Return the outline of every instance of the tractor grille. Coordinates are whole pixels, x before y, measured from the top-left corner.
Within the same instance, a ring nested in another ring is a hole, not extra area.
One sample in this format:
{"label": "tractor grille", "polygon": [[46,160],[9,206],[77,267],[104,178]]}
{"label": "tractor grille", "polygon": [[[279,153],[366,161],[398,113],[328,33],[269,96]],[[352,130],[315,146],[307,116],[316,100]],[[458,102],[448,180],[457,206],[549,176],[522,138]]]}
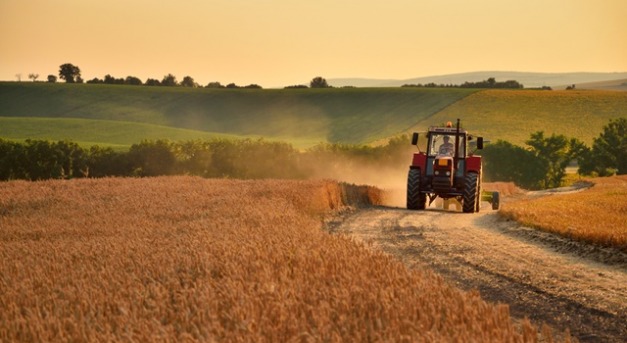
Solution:
{"label": "tractor grille", "polygon": [[434,177],[432,183],[434,191],[435,190],[448,190],[452,188],[452,181],[450,177]]}

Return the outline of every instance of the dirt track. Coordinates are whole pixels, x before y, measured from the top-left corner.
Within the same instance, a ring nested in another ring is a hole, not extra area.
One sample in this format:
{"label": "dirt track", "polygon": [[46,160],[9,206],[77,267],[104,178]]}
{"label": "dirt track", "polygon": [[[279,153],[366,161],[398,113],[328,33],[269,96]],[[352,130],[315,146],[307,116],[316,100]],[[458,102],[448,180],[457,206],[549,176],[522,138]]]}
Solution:
{"label": "dirt track", "polygon": [[520,226],[502,219],[485,203],[480,214],[468,214],[431,208],[425,211],[411,211],[399,208],[383,207],[364,209],[348,214],[327,224],[330,231],[349,235],[360,241],[371,242],[373,248],[382,250],[397,257],[411,268],[429,268],[435,271],[463,290],[477,289],[485,300],[509,304],[512,315],[517,318],[528,317],[536,326],[544,322],[559,332],[570,328],[571,335],[583,342],[627,342],[627,256],[617,251],[599,249]]}

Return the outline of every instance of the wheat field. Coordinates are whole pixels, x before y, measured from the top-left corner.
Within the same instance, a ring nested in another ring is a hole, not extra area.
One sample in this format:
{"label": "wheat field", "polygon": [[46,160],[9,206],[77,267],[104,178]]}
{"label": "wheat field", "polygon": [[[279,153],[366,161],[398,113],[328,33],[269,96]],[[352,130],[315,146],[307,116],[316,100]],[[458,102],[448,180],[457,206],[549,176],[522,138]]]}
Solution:
{"label": "wheat field", "polygon": [[582,241],[615,247],[627,252],[627,175],[620,176],[585,179],[593,185],[589,188],[575,193],[562,194],[558,193],[538,198],[531,198],[519,201],[509,202],[503,205],[501,212],[504,216],[530,226]]}
{"label": "wheat field", "polygon": [[537,342],[538,330],[527,321],[514,325],[507,306],[487,304],[476,292],[465,293],[444,282],[442,278],[426,270],[409,270],[391,257],[340,235],[333,235],[321,230],[324,217],[351,204],[380,202],[380,195],[376,189],[344,185],[329,181],[253,181],[212,180],[183,176],[136,179],[91,179],[35,182],[11,181],[0,185],[0,342],[25,341],[174,341],[231,342],[403,341],[422,342]]}

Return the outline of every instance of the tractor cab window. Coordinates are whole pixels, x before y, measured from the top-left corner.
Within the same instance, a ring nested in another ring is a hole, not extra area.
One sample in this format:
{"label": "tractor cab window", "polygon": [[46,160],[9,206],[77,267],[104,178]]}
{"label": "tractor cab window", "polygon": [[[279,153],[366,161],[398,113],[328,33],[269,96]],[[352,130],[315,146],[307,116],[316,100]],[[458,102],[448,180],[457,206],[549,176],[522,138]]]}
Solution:
{"label": "tractor cab window", "polygon": [[464,148],[465,146],[464,137],[462,136],[459,137],[459,148],[460,149],[455,149],[455,135],[447,134],[432,134],[431,138],[429,154],[431,156],[447,156],[454,157],[454,155],[456,150],[459,157],[463,157],[465,153]]}

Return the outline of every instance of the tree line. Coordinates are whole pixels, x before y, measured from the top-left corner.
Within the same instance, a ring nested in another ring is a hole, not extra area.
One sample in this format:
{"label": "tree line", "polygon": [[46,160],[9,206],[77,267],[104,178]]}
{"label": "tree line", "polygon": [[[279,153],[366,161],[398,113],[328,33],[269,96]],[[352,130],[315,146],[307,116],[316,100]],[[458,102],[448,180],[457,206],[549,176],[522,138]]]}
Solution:
{"label": "tree line", "polygon": [[[69,63],[60,65],[58,74],[60,79],[64,80],[67,83],[107,84],[118,85],[129,85],[138,86],[142,85],[149,86],[159,86],[176,87],[174,86],[199,88],[203,86],[198,83],[190,76],[186,76],[179,82],[176,77],[170,73],[164,76],[161,80],[148,77],[144,83],[140,78],[133,76],[128,76],[125,78],[117,78],[109,74],[105,75],[102,79],[96,77],[90,80],[86,81],[81,77],[81,71],[79,67]],[[251,84],[242,86],[232,83],[224,85],[217,81],[213,81],[204,86],[204,88],[216,88],[237,89],[241,88],[248,89],[261,89],[262,87],[257,84]],[[296,85],[283,87],[287,89],[296,88],[332,88],[323,77],[317,76],[310,81],[309,85]],[[48,83],[54,83],[58,80],[57,76],[50,74],[47,78]],[[29,77],[35,82],[40,74],[29,74]],[[21,74],[18,74],[18,80],[21,80]]]}
{"label": "tree line", "polygon": [[176,142],[165,140],[147,140],[132,145],[128,151],[117,151],[107,147],[93,146],[86,149],[71,141],[63,141],[27,140],[23,143],[0,139],[0,180],[24,179],[29,180],[62,179],[96,177],[142,177],[166,175],[194,175],[209,178],[228,178],[251,179],[271,178],[300,179],[314,177],[317,172],[323,169],[329,169],[334,162],[346,161],[350,158],[366,163],[397,160],[401,157],[397,148],[402,144],[407,150],[406,141],[408,137],[392,139],[387,146],[377,147],[358,146],[339,144],[322,144],[302,152],[295,149],[288,143],[249,139],[237,140],[214,139],[210,140],[192,140]]}
{"label": "tree line", "polygon": [[405,84],[400,87],[408,87],[431,88],[478,88],[501,89],[521,89],[525,87],[516,80],[509,80],[502,82],[498,82],[492,77],[482,81],[476,82],[469,82],[467,81],[460,85],[454,84],[437,84],[433,82],[425,84]]}
{"label": "tree line", "polygon": [[511,181],[524,188],[531,189],[543,189],[561,186],[566,173],[566,169],[572,161],[577,161],[579,175],[598,176],[608,176],[616,174],[627,174],[627,118],[620,118],[616,120],[611,120],[603,129],[602,133],[594,139],[592,147],[587,146],[577,139],[554,134],[547,138],[541,130],[531,134],[530,139],[525,142],[528,148],[519,147],[508,142],[500,140],[493,144],[487,145],[482,154],[485,158],[484,170],[486,179],[494,181]]}
{"label": "tree line", "polygon": [[[96,77],[87,81],[83,80],[80,68],[70,63],[64,63],[59,68],[59,77],[67,83],[109,84],[120,85],[166,86],[171,87],[177,86],[198,88],[203,86],[198,83],[190,76],[186,76],[179,82],[176,77],[170,73],[164,76],[161,80],[148,77],[144,83],[140,78],[133,76],[128,76],[124,78],[117,78],[108,74],[101,79]],[[467,81],[462,84],[437,84],[433,82],[424,84],[405,84],[400,87],[436,88],[476,88],[509,89],[523,89],[524,85],[515,80],[509,80],[502,82],[497,82],[493,76],[486,80],[475,82],[469,82]],[[302,84],[285,86],[284,89],[318,88],[332,88],[324,77],[318,76],[312,79],[308,85]],[[257,89],[263,88],[257,84],[251,84],[244,86],[240,86],[234,83],[224,85],[217,81],[213,81],[204,86],[204,88],[221,88],[236,89],[240,88]],[[50,74],[47,78],[48,82],[53,83],[57,82],[57,76]],[[29,74],[29,76],[35,82],[40,74]],[[540,88],[544,90],[552,90],[547,86]],[[21,80],[21,74],[18,74],[18,80]],[[345,88],[352,88],[350,85]]]}
{"label": "tree line", "polygon": [[[288,143],[263,140],[228,140],[220,139],[179,141],[159,140],[145,141],[132,145],[128,151],[116,151],[110,148],[95,146],[83,148],[76,143],[68,141],[51,142],[40,140],[27,140],[23,143],[0,139],[0,180],[12,180],[17,179],[34,180],[113,176],[136,177],[183,174],[212,178],[234,178],[249,179],[272,178],[297,179],[316,177],[331,177],[352,171],[358,172],[407,168],[414,148],[409,143],[409,136],[403,135],[389,140],[388,144],[376,147],[344,144],[320,144],[304,151],[298,151]],[[566,168],[572,161],[577,161],[580,175],[606,176],[616,174],[627,174],[627,117],[609,121],[599,137],[595,138],[591,148],[576,139],[554,134],[547,137],[541,130],[531,134],[525,148],[500,140],[487,146],[483,149],[485,181],[511,181],[526,189],[538,189],[558,187],[562,184]]]}

